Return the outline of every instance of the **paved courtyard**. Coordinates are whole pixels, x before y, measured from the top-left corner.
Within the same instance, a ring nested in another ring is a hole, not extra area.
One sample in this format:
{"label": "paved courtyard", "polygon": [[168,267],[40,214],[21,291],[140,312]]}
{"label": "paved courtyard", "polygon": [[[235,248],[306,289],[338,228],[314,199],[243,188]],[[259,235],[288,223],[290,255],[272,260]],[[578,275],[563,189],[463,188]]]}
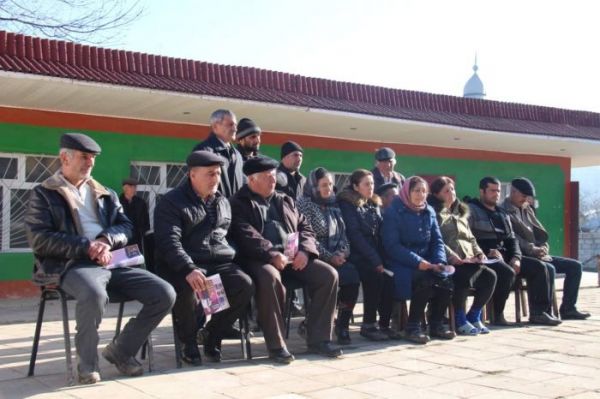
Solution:
{"label": "paved courtyard", "polygon": [[[153,334],[155,370],[139,378],[121,378],[111,365],[101,360],[102,383],[91,386],[67,386],[61,324],[58,303],[49,303],[43,330],[35,377],[26,377],[37,305],[35,300],[0,300],[0,398],[196,398],[344,398],[600,398],[600,289],[596,288],[596,273],[585,273],[578,306],[593,313],[593,317],[585,321],[567,321],[557,327],[528,326],[526,322],[520,327],[494,328],[488,336],[460,337],[448,342],[434,341],[424,346],[418,346],[402,341],[390,341],[375,344],[360,338],[357,323],[352,328],[353,345],[347,348],[342,359],[330,360],[307,354],[294,328],[300,319],[295,319],[290,336],[290,348],[298,360],[288,366],[276,366],[265,359],[266,353],[261,335],[252,338],[254,360],[241,360],[239,341],[227,341],[224,350],[224,361],[217,365],[206,363],[202,366],[176,369],[170,316],[166,318]],[[110,305],[107,316],[101,326],[101,348],[109,341],[114,331],[117,305]],[[132,314],[136,307],[129,303],[126,312]],[[513,309],[514,300],[511,296],[506,308]],[[509,311],[506,317],[514,319],[514,314]]]}

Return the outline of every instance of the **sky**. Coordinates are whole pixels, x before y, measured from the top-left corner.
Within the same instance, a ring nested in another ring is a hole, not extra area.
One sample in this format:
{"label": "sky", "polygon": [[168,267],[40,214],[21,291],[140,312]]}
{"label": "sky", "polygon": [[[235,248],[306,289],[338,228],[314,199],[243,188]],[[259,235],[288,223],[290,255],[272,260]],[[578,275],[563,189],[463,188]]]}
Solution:
{"label": "sky", "polygon": [[[180,0],[169,2],[162,0],[146,0],[144,15],[119,37],[117,48],[218,63],[256,67],[302,75],[402,89],[461,96],[465,83],[471,75],[475,54],[488,99],[549,106],[600,113],[600,1],[506,0],[501,1],[465,0],[302,0],[218,0]],[[592,178],[600,175],[599,168],[582,171],[582,190],[600,190]]]}

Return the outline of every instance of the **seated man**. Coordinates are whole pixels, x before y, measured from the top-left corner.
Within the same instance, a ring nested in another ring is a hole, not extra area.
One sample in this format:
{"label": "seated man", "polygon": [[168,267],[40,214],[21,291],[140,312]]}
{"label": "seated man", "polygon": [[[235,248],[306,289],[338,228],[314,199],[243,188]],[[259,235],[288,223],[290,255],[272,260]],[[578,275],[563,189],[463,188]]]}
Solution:
{"label": "seated man", "polygon": [[544,263],[550,273],[551,291],[553,287],[555,271],[565,274],[562,303],[559,311],[562,319],[586,319],[591,315],[586,312],[580,312],[576,309],[576,305],[582,273],[582,264],[576,260],[557,256],[550,256],[548,240],[549,236],[544,227],[537,218],[536,214],[528,201],[528,197],[535,197],[535,189],[532,182],[528,178],[520,177],[512,180],[511,185],[510,196],[505,199],[502,206],[510,216],[511,221],[525,259],[530,262]]}
{"label": "seated man", "polygon": [[[287,364],[295,359],[288,351],[284,339],[285,326],[283,317],[286,294],[281,277],[290,276],[306,284],[310,298],[307,320],[307,343],[310,351],[329,357],[338,357],[343,353],[339,348],[331,343],[333,322],[337,296],[338,276],[336,270],[331,266],[319,260],[314,234],[304,216],[297,211],[293,198],[275,191],[277,161],[260,156],[246,160],[243,169],[249,180],[231,200],[233,217],[233,225],[231,230],[244,262],[245,269],[252,277],[256,285],[256,296],[258,320],[263,331],[270,358],[277,362]],[[289,239],[294,232],[298,238],[297,252],[293,258],[284,254]]]}
{"label": "seated man", "polygon": [[230,308],[213,314],[205,329],[206,335],[202,335],[205,355],[211,361],[217,362],[221,360],[221,341],[225,334],[231,330],[231,326],[245,311],[254,292],[251,279],[233,262],[235,251],[225,238],[231,222],[231,208],[226,198],[218,191],[222,166],[225,160],[218,155],[208,151],[194,151],[187,157],[188,177],[181,185],[164,195],[155,209],[154,220],[157,268],[160,275],[173,284],[177,293],[177,297],[173,310],[177,335],[183,344],[182,351],[182,360],[194,365],[201,365],[201,358],[196,341],[197,326],[195,313],[196,299],[195,293],[204,290],[207,276],[219,274],[225,288]]}
{"label": "seated man", "polygon": [[500,261],[487,265],[497,273],[497,284],[493,295],[494,315],[494,325],[508,325],[503,315],[505,303],[508,297],[516,275],[526,278],[529,293],[530,323],[554,326],[561,322],[551,314],[551,293],[548,272],[547,268],[539,262],[535,263],[523,260],[518,241],[515,236],[510,218],[503,208],[498,206],[500,197],[500,181],[494,177],[484,177],[480,182],[480,199],[470,200],[469,205],[470,211],[469,222],[472,232],[481,248],[487,257],[499,259]]}
{"label": "seated man", "polygon": [[97,350],[99,338],[97,329],[102,319],[109,292],[142,302],[143,306],[138,315],[130,320],[116,339],[103,350],[103,356],[122,373],[129,376],[139,376],[144,370],[134,357],[151,332],[171,309],[175,299],[173,288],[165,281],[142,269],[126,267],[107,269],[112,259],[111,250],[125,246],[131,234],[132,224],[125,215],[116,195],[113,191],[103,186],[91,177],[96,157],[101,150],[98,144],[91,138],[82,134],[68,133],[60,138],[60,170],[43,182],[32,191],[25,218],[27,237],[35,257],[35,277],[41,285],[59,284],[62,289],[76,299],[76,329],[75,344],[78,356],[78,381],[83,384],[92,384],[100,381]]}

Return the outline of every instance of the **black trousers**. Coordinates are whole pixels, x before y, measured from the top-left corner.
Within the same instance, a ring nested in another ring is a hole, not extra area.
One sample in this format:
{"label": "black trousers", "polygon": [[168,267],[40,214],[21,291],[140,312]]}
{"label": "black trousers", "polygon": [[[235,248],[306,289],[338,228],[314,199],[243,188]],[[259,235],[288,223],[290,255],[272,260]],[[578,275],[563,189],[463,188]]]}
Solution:
{"label": "black trousers", "polygon": [[423,317],[426,305],[429,303],[431,312],[429,318],[429,323],[433,325],[438,325],[442,323],[443,316],[451,301],[453,286],[453,281],[449,278],[444,278],[430,271],[426,271],[416,270],[413,275],[412,284],[412,292],[409,311],[408,323],[413,324],[420,323]]}
{"label": "black trousers", "polygon": [[524,277],[527,281],[530,315],[537,315],[543,312],[551,312],[552,296],[554,281],[554,271],[551,266],[536,258],[523,256],[521,262],[521,269],[520,276]]}
{"label": "black trousers", "polygon": [[466,311],[466,300],[470,289],[475,289],[473,304],[473,308],[480,309],[489,301],[495,289],[497,277],[495,271],[483,265],[475,264],[463,264],[456,266],[456,272],[452,276],[454,284],[453,304],[456,311]]}
{"label": "black trousers", "polygon": [[[203,266],[207,276],[220,274],[227,296],[230,307],[227,309],[212,315],[210,320],[204,327],[219,341],[223,330],[228,328],[246,311],[251,298],[254,294],[254,288],[251,278],[246,274],[234,263]],[[196,320],[195,311],[197,300],[195,294],[183,275],[178,276],[167,276],[168,281],[174,286],[177,295],[173,311],[175,318],[175,328],[179,339],[183,342],[195,342],[198,328]]]}
{"label": "black trousers", "polygon": [[377,310],[381,300],[384,274],[376,272],[374,269],[362,266],[358,266],[359,273],[363,291],[363,324],[372,324],[376,322],[377,318]]}
{"label": "black trousers", "polygon": [[394,298],[393,300],[394,290],[394,278],[384,273],[383,279],[380,300],[378,307],[379,317],[379,324],[380,328],[385,328],[389,327],[393,306]]}
{"label": "black trousers", "polygon": [[497,279],[496,284],[492,298],[493,299],[494,315],[498,316],[503,315],[506,302],[516,279],[516,274],[513,268],[505,262],[501,260],[501,261],[489,265],[487,266],[496,273]]}

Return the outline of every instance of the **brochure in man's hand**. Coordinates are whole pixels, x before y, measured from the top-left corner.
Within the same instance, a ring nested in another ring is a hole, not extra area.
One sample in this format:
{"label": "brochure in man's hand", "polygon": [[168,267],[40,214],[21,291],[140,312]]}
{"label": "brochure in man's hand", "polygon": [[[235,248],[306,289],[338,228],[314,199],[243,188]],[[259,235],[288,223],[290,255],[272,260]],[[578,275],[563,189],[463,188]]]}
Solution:
{"label": "brochure in man's hand", "polygon": [[112,256],[112,260],[110,264],[106,266],[107,269],[111,269],[123,267],[134,266],[138,266],[144,264],[145,259],[141,253],[137,244],[133,244],[117,250],[111,251]]}
{"label": "brochure in man's hand", "polygon": [[288,235],[286,243],[284,250],[284,255],[287,256],[290,261],[292,261],[296,255],[298,251],[299,247],[299,232],[295,232]]}
{"label": "brochure in man's hand", "polygon": [[197,298],[202,305],[205,314],[208,315],[216,313],[229,308],[230,307],[222,281],[219,274],[217,274],[207,277],[207,283],[205,289],[196,293]]}

